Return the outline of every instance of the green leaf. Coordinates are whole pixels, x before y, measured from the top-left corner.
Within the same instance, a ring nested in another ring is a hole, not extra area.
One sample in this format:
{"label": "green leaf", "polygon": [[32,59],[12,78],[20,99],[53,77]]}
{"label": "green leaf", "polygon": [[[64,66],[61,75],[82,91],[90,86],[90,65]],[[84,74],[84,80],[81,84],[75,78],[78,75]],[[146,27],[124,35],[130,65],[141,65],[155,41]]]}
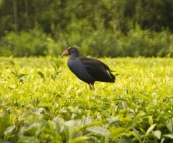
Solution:
{"label": "green leaf", "polygon": [[0,143],[10,143],[12,142],[8,141],[0,139]]}
{"label": "green leaf", "polygon": [[69,127],[74,127],[75,125],[75,121],[74,120],[71,120],[64,122],[65,125]]}
{"label": "green leaf", "polygon": [[136,129],[133,128],[133,131],[129,131],[126,135],[129,136],[134,136],[139,142],[140,143],[141,143],[141,136]]}
{"label": "green leaf", "polygon": [[106,138],[105,136],[101,136],[100,141],[100,143],[105,143],[106,141],[107,143]]}
{"label": "green leaf", "polygon": [[51,134],[54,136],[56,136],[58,133],[57,127],[55,122],[50,120],[47,122],[47,124],[48,126]]}
{"label": "green leaf", "polygon": [[111,136],[110,132],[108,132],[110,131],[105,128],[100,126],[91,126],[93,127],[88,127],[87,130],[88,131],[98,134],[105,136]]}
{"label": "green leaf", "polygon": [[37,129],[38,125],[37,123],[31,123],[29,124],[25,124],[22,128],[21,126],[20,133],[22,135],[28,134],[26,135],[30,136],[34,136]]}
{"label": "green leaf", "polygon": [[[91,116],[89,116],[85,117],[85,118],[80,121],[82,121],[84,125],[90,125],[88,124],[92,123],[93,119]],[[95,125],[96,125],[96,124],[95,123]]]}
{"label": "green leaf", "polygon": [[40,103],[39,102],[38,107],[51,107],[53,105],[50,103]]}
{"label": "green leaf", "polygon": [[[4,134],[4,131],[6,131],[8,129],[8,130],[10,130],[10,128],[11,126],[9,127],[9,129],[7,127],[10,125],[10,119],[8,114],[5,114],[0,112],[0,137],[3,137]],[[8,133],[9,131],[7,131]],[[7,129],[6,128],[7,128]]]}
{"label": "green leaf", "polygon": [[45,78],[44,74],[40,71],[38,71],[38,73],[44,80]]}
{"label": "green leaf", "polygon": [[59,59],[55,61],[53,65],[55,69],[59,69],[62,64],[63,66],[63,61],[62,60],[58,58]]}
{"label": "green leaf", "polygon": [[56,116],[53,120],[56,124],[58,132],[61,133],[64,129],[64,119],[57,116],[57,118]]}
{"label": "green leaf", "polygon": [[66,136],[67,141],[68,140],[71,140],[73,137],[73,133],[76,127],[75,121],[74,120],[71,120],[64,122],[65,127],[64,125],[64,132]]}
{"label": "green leaf", "polygon": [[157,124],[152,124],[154,125],[151,125],[148,129],[146,133],[146,136],[153,130],[156,125]]}
{"label": "green leaf", "polygon": [[38,128],[35,134],[37,135],[35,136],[44,137],[46,136],[44,135],[49,135],[47,137],[49,138],[50,137],[56,140],[59,136],[59,131],[57,127],[55,122],[51,120],[48,120],[45,124],[45,122],[40,123]]}
{"label": "green leaf", "polygon": [[89,139],[89,137],[85,136],[81,136],[76,138],[75,138],[69,141],[69,143],[78,143],[83,142]]}
{"label": "green leaf", "polygon": [[148,119],[151,126],[153,123],[153,121],[152,116],[148,116]]}
{"label": "green leaf", "polygon": [[159,130],[155,130],[157,131],[153,131],[152,133],[156,138],[161,139],[161,131]]}
{"label": "green leaf", "polygon": [[87,127],[98,126],[96,125],[101,125],[102,122],[100,121],[92,121],[94,122],[87,123]]}
{"label": "green leaf", "polygon": [[17,75],[17,78],[19,79],[27,75],[28,74],[21,74]]}
{"label": "green leaf", "polygon": [[33,108],[32,111],[33,113],[40,114],[44,112],[46,110],[43,108]]}
{"label": "green leaf", "polygon": [[143,112],[141,112],[137,114],[132,120],[132,121],[129,122],[127,126],[128,129],[126,130],[128,130],[134,126],[135,125],[137,125],[135,124],[139,121],[138,120],[142,118],[143,115],[144,117],[145,113]]}
{"label": "green leaf", "polygon": [[173,134],[167,134],[163,135],[163,137],[171,139],[173,139]]}
{"label": "green leaf", "polygon": [[25,136],[21,136],[20,138],[19,136],[19,139],[17,143],[34,143],[35,141],[34,137]]}
{"label": "green leaf", "polygon": [[171,118],[170,118],[166,121],[166,125],[168,129],[172,134],[173,132],[173,119]]}
{"label": "green leaf", "polygon": [[160,143],[164,143],[165,139],[166,138],[162,138]]}
{"label": "green leaf", "polygon": [[12,125],[10,126],[5,130],[4,135],[6,136],[10,135],[14,132],[15,128],[15,125]]}
{"label": "green leaf", "polygon": [[39,124],[36,132],[35,133],[36,138],[38,136],[39,136],[44,129],[46,125],[46,122],[39,122]]}
{"label": "green leaf", "polygon": [[113,137],[118,137],[120,134],[125,133],[126,129],[127,128],[119,127],[112,127],[114,128],[110,129],[110,131]]}
{"label": "green leaf", "polygon": [[132,143],[132,142],[129,137],[125,136],[122,136],[121,141],[122,139],[122,143]]}
{"label": "green leaf", "polygon": [[111,124],[112,124],[120,120],[119,118],[115,117],[109,117],[111,118],[107,118],[108,123]]}

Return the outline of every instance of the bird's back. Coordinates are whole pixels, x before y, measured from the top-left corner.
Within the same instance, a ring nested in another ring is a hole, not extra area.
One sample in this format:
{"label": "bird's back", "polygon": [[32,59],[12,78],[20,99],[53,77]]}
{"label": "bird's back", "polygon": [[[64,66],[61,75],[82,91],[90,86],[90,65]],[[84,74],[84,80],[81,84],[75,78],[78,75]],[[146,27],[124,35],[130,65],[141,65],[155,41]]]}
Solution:
{"label": "bird's back", "polygon": [[81,57],[80,59],[84,65],[88,72],[96,81],[107,82],[115,82],[115,77],[111,72],[108,66],[102,62],[93,58],[91,58]]}

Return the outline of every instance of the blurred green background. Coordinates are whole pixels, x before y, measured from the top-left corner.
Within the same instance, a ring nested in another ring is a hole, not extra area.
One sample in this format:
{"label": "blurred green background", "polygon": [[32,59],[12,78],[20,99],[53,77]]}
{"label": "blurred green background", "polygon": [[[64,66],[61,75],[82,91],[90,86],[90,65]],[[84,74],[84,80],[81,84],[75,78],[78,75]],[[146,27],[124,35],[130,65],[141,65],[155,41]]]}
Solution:
{"label": "blurred green background", "polygon": [[81,55],[91,55],[97,57],[128,57],[126,56],[135,57],[141,56],[148,57],[164,57],[166,56],[173,57],[173,0],[86,0],[88,1],[80,0],[4,0],[0,0],[0,56],[12,56],[16,57],[31,56],[47,56],[45,55],[58,56],[69,46],[77,46],[80,50]]}

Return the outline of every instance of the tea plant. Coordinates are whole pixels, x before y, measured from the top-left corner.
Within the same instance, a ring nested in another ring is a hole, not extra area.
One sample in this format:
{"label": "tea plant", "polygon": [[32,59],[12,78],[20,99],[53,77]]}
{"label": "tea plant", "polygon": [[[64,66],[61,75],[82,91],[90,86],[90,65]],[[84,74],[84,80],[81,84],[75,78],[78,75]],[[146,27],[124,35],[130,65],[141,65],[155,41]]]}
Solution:
{"label": "tea plant", "polygon": [[117,143],[121,142],[144,143],[173,142],[173,60],[170,58],[113,58],[115,59],[106,58],[100,59],[110,66],[116,76],[116,84],[96,82],[95,85],[96,91],[91,91],[87,85],[75,77],[69,70],[66,64],[66,58],[62,59],[60,57],[56,58],[51,57],[29,58],[1,58],[0,60],[0,142],[3,143],[91,143],[95,142],[102,143]]}

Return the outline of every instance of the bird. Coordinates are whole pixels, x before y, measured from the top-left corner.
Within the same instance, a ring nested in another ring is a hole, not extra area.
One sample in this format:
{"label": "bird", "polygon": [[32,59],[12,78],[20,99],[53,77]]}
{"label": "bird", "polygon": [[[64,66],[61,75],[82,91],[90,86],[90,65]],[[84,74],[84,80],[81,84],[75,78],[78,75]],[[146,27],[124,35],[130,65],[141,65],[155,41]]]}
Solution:
{"label": "bird", "polygon": [[94,86],[94,82],[96,81],[105,82],[109,82],[114,83],[116,79],[116,77],[112,74],[110,69],[106,64],[101,61],[94,58],[83,57],[79,57],[79,52],[77,48],[75,47],[68,47],[62,54],[62,56],[70,55],[70,56],[67,61],[67,64],[70,70],[81,80],[88,84],[90,89],[93,90],[95,90]]}

